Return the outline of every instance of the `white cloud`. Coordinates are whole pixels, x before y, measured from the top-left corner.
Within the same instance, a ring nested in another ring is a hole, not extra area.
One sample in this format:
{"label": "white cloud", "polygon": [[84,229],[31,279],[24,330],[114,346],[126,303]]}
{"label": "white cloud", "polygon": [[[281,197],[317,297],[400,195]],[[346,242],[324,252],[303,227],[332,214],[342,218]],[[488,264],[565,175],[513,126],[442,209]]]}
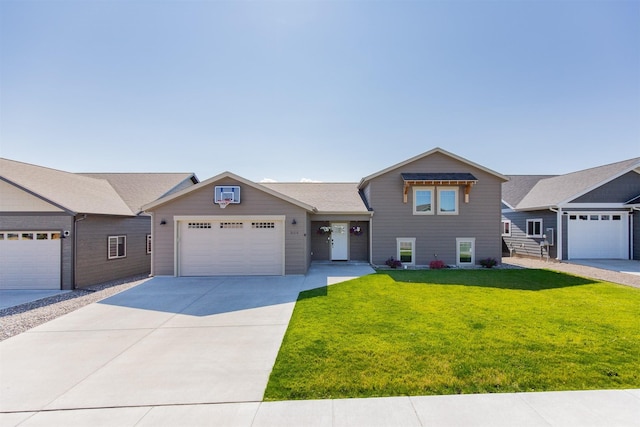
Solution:
{"label": "white cloud", "polygon": [[307,178],[301,178],[300,182],[309,183],[318,183],[323,181],[321,181],[315,180]]}
{"label": "white cloud", "polygon": [[273,183],[277,182],[276,180],[269,178],[264,178],[259,182],[264,183]]}

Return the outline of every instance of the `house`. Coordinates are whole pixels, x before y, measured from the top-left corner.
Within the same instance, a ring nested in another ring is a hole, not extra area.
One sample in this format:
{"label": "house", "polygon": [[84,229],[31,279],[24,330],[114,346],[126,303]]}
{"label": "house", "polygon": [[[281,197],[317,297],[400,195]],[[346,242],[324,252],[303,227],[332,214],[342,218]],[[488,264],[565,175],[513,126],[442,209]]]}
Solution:
{"label": "house", "polygon": [[502,186],[502,230],[503,246],[505,254],[554,258],[559,260],[582,259],[640,259],[640,157],[562,175],[513,175]]}
{"label": "house", "polygon": [[256,183],[229,172],[224,172],[198,184],[154,201],[143,208],[152,215],[152,274],[179,276],[304,274],[312,261],[361,261],[383,266],[388,258],[393,257],[412,267],[427,266],[431,260],[438,259],[452,265],[473,266],[482,258],[501,257],[500,220],[501,184],[506,180],[504,176],[439,148],[427,152],[363,178],[359,183]]}
{"label": "house", "polygon": [[161,197],[197,183],[195,175],[188,173],[173,173],[134,174],[124,173],[102,174],[76,174],[0,158],[0,289],[75,289],[114,279],[150,272],[151,218],[141,210],[141,206]]}

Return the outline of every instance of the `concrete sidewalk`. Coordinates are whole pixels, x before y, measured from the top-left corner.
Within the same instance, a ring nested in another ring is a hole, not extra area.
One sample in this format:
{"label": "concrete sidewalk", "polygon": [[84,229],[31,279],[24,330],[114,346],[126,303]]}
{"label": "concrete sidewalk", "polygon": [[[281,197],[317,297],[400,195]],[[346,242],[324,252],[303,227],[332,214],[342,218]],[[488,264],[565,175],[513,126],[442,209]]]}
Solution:
{"label": "concrete sidewalk", "polygon": [[417,427],[436,426],[490,426],[494,427],[549,426],[575,427],[592,426],[613,427],[638,426],[640,418],[640,390],[610,390],[606,391],[587,391],[468,395],[300,401],[226,403],[216,404],[149,406],[34,412],[0,413],[0,426],[116,426],[120,427],[193,426],[282,427],[312,426],[325,427],[360,426],[366,427],[387,426]]}

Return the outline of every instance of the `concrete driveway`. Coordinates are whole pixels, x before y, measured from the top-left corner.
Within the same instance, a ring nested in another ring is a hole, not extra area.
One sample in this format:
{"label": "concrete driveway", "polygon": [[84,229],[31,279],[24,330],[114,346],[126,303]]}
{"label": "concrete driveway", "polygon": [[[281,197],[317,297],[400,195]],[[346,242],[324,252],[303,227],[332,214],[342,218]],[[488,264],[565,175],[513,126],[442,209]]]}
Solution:
{"label": "concrete driveway", "polygon": [[368,265],[322,266],[314,265],[306,276],[266,277],[186,278],[157,277],[127,291],[83,308],[0,343],[0,412],[32,411],[91,408],[105,408],[261,401],[272,368],[299,292],[374,272]]}

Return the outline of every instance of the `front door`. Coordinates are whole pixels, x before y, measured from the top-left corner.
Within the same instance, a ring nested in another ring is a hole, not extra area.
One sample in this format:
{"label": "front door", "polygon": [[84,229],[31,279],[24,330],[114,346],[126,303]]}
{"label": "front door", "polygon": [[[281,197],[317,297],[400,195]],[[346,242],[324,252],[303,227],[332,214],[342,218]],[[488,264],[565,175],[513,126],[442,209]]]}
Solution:
{"label": "front door", "polygon": [[331,257],[332,261],[344,261],[348,260],[348,223],[332,223],[331,226],[332,233],[331,234]]}

